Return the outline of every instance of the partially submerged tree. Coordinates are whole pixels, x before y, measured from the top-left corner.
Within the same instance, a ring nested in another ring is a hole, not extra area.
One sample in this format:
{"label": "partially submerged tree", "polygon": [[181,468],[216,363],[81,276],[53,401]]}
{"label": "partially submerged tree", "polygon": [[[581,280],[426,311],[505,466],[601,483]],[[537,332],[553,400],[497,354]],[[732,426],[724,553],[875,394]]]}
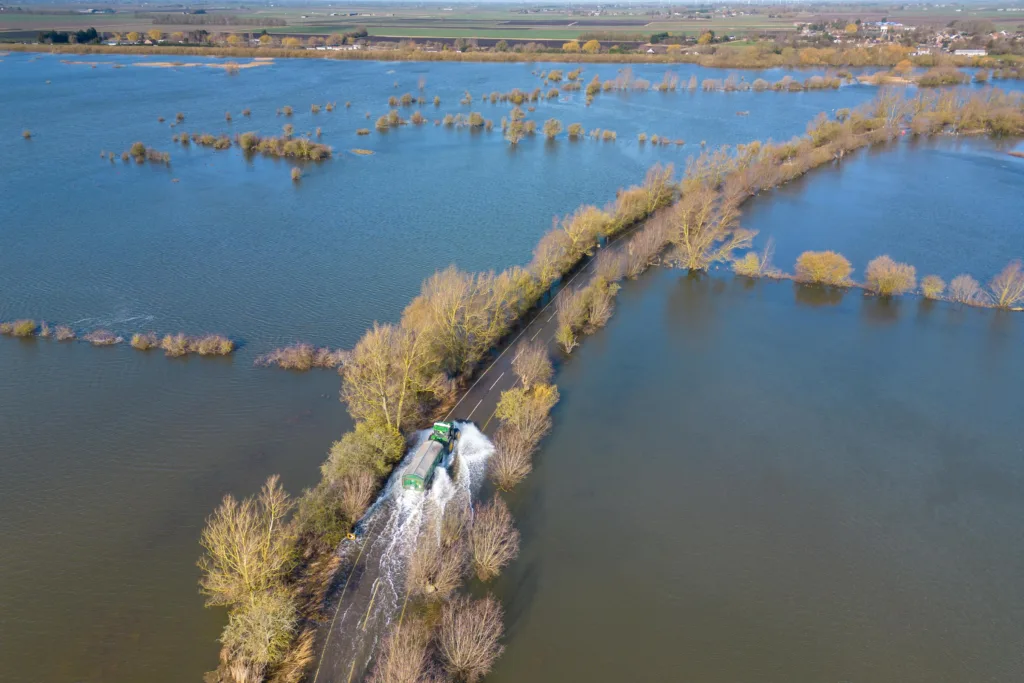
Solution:
{"label": "partially submerged tree", "polygon": [[400,430],[416,412],[420,395],[432,393],[437,386],[434,368],[435,362],[430,353],[430,340],[410,327],[375,323],[372,329],[368,330],[357,344],[342,371],[343,382],[341,396],[354,418],[370,421],[376,420]]}
{"label": "partially submerged tree", "polygon": [[1024,301],[1024,273],[1020,259],[1008,264],[989,284],[989,288],[994,306],[1002,308],[1012,308],[1020,306]]}
{"label": "partially submerged tree", "polygon": [[405,620],[396,626],[385,639],[372,674],[369,679],[370,683],[423,683],[427,679],[427,672],[430,665],[429,653],[430,627],[422,620],[413,618]]}
{"label": "partially submerged tree", "polygon": [[322,466],[323,475],[329,481],[340,481],[345,475],[369,472],[377,476],[384,476],[396,462],[401,460],[405,450],[405,439],[395,426],[379,420],[364,420],[356,423],[356,427],[332,445],[328,459]]}
{"label": "partially submerged tree", "polygon": [[553,369],[546,345],[533,341],[524,341],[519,344],[512,363],[513,370],[519,378],[524,388],[529,389],[537,384],[548,384],[553,376]]}
{"label": "partially submerged tree", "polygon": [[866,284],[868,289],[882,296],[889,296],[903,294],[914,290],[916,283],[916,270],[912,265],[896,262],[887,255],[883,255],[869,262],[865,272]]}
{"label": "partially submerged tree", "polygon": [[498,488],[508,492],[524,479],[532,469],[531,455],[537,444],[527,440],[524,435],[514,428],[503,424],[499,427],[494,436],[494,453],[488,461],[489,476]]}
{"label": "partially submerged tree", "polygon": [[489,503],[476,505],[470,535],[470,545],[474,569],[480,581],[487,581],[495,577],[519,552],[519,532],[514,526],[512,517],[505,502],[497,495]]}
{"label": "partially submerged tree", "polygon": [[290,537],[285,526],[285,518],[293,504],[276,475],[269,478],[258,495],[238,502],[230,495],[225,496],[220,506],[207,521],[200,542],[205,551],[198,564],[203,573],[200,580],[201,592],[207,595],[207,605],[237,605],[248,601],[275,586],[285,572],[290,559]]}
{"label": "partially submerged tree", "polygon": [[921,279],[920,285],[922,293],[926,299],[941,299],[946,286],[944,281],[938,276],[934,275],[928,275]]}
{"label": "partially submerged tree", "polygon": [[562,123],[557,119],[551,118],[546,121],[543,126],[543,133],[548,140],[553,140],[562,130]]}
{"label": "partially submerged tree", "polygon": [[670,257],[678,267],[690,270],[707,270],[712,264],[730,261],[735,250],[749,247],[756,232],[738,228],[738,211],[734,203],[725,199],[719,192],[704,186],[685,194],[668,215],[668,235],[673,247]]}
{"label": "partially submerged tree", "polygon": [[457,501],[449,501],[440,513],[436,508],[432,509],[417,540],[410,562],[406,580],[410,593],[429,600],[446,600],[461,584],[468,570],[469,558],[466,535],[466,516]]}
{"label": "partially submerged tree", "polygon": [[437,648],[445,670],[451,675],[468,683],[476,683],[488,673],[503,650],[499,642],[503,631],[501,606],[491,595],[475,601],[461,595],[446,603],[442,611],[437,637]]}
{"label": "partially submerged tree", "polygon": [[279,590],[255,594],[252,599],[230,614],[229,622],[220,639],[228,651],[230,659],[258,676],[255,680],[261,680],[263,671],[282,660],[291,644],[297,622],[295,606],[287,595]]}
{"label": "partially submerged tree", "polygon": [[503,392],[500,399],[495,413],[498,418],[520,432],[529,442],[537,443],[551,427],[550,411],[560,398],[557,388],[551,385],[538,385],[529,391],[519,386]]}
{"label": "partially submerged tree", "polygon": [[955,302],[974,306],[985,305],[987,302],[987,297],[976,280],[972,277],[966,274],[962,274],[952,279],[949,285],[948,294],[949,299]]}

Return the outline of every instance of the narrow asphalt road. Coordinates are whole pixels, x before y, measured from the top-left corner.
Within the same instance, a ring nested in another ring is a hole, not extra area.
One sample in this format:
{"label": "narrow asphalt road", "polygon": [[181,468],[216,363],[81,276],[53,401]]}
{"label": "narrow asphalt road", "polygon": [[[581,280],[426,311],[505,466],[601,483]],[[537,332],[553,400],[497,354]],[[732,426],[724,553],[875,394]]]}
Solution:
{"label": "narrow asphalt road", "polygon": [[[318,633],[317,642],[319,654],[312,683],[349,683],[363,680],[370,668],[376,648],[388,625],[405,606],[405,586],[392,585],[390,577],[397,575],[387,570],[396,562],[403,561],[395,540],[395,533],[405,512],[395,506],[384,493],[361,523],[355,541],[344,542],[340,552],[352,569],[338,578],[339,582],[331,591],[332,617]],[[513,331],[496,351],[496,355],[446,416],[445,420],[474,422],[489,437],[497,427],[495,412],[502,392],[515,386],[518,381],[512,366],[520,341],[540,341],[554,351],[557,326],[556,303],[560,294],[571,287],[585,285],[592,277],[597,255],[608,249],[624,249],[629,237],[643,222],[596,251],[532,316],[518,331]]]}

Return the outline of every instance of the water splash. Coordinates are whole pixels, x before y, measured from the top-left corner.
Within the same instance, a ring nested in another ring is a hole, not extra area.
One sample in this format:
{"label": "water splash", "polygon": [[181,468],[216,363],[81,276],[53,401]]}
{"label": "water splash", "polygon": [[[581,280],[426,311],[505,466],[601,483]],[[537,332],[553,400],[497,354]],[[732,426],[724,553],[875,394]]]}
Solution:
{"label": "water splash", "polygon": [[[455,505],[469,511],[486,474],[487,461],[495,449],[490,440],[471,423],[456,423],[460,434],[452,453],[448,454],[436,471],[429,489],[425,492],[404,489],[401,484],[403,475],[411,463],[412,456],[430,433],[430,429],[419,432],[410,451],[393,473],[381,495],[359,525],[370,537],[365,551],[368,558],[375,558],[372,564],[368,563],[366,571],[376,574],[372,586],[372,602],[360,628],[374,644],[368,649],[372,652],[392,621],[398,617],[406,598],[405,578],[409,560],[427,519],[440,519],[449,506]],[[364,637],[356,633],[357,640]]]}

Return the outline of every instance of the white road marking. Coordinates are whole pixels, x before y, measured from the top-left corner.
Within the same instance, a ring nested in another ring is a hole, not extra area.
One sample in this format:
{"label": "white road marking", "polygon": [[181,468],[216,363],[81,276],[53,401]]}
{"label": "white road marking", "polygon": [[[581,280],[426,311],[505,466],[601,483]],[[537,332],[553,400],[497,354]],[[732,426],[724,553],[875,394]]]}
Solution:
{"label": "white road marking", "polygon": [[469,414],[466,419],[468,421],[472,416],[476,409],[478,408],[482,401],[482,397],[474,407],[472,411]]}
{"label": "white road marking", "polygon": [[489,391],[493,390],[494,388],[504,375],[506,373],[504,372],[503,371],[488,390]]}

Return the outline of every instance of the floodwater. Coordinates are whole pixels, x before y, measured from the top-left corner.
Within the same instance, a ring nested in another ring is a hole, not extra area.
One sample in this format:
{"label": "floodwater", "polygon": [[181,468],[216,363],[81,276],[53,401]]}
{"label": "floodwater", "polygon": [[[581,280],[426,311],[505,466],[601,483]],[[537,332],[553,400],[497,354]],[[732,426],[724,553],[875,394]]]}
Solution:
{"label": "floodwater", "polygon": [[[1021,680],[1024,631],[1024,431],[1021,426],[1024,328],[1023,314],[965,308],[913,298],[883,301],[854,290],[837,295],[787,282],[751,281],[722,273],[695,278],[674,270],[656,270],[623,287],[612,322],[564,361],[556,377],[562,397],[533,473],[513,497],[513,510],[522,532],[522,553],[494,588],[507,609],[507,650],[489,681],[701,681],[705,683],[825,681],[888,683],[1008,683]],[[851,251],[858,261],[887,249],[946,274],[975,265],[992,272],[994,244],[1004,250],[998,264],[1024,253],[1019,197],[1024,163],[1008,169],[984,148],[906,148],[886,156],[863,155],[841,169],[808,178],[801,191],[779,201],[761,197],[748,207],[745,223],[777,238],[781,254],[800,236]],[[961,185],[941,194],[901,192],[899,207],[886,183],[865,181],[871,171],[895,177],[897,164],[911,188],[922,187],[911,168],[931,179],[961,178]],[[984,239],[967,249],[924,251],[911,237],[929,233],[958,244],[969,231],[985,228]],[[808,209],[830,207],[836,187],[855,193],[828,213]]]}
{"label": "floodwater", "polygon": [[[108,682],[195,680],[215,665],[224,610],[205,610],[196,590],[198,539],[203,520],[224,494],[248,495],[274,472],[294,494],[315,482],[326,450],[349,427],[332,372],[297,375],[251,367],[255,355],[296,340],[349,347],[373,320],[394,320],[428,274],[451,263],[472,271],[524,263],[552,218],[585,203],[604,204],[656,162],[683,164],[704,140],[710,146],[797,135],[817,112],[853,106],[873,96],[874,89],[854,85],[835,92],[600,95],[588,109],[579,93],[541,104],[528,116],[618,131],[618,143],[529,140],[510,151],[499,135],[427,126],[361,137],[354,132],[385,112],[387,97],[416,91],[423,76],[426,96],[443,100],[428,116],[479,111],[497,123],[509,107],[478,103],[481,93],[539,86],[531,65],[387,64],[293,60],[241,71],[236,77],[209,67],[143,68],[136,58],[59,56],[8,54],[0,62],[0,198],[0,320],[33,317],[79,330],[223,332],[242,344],[233,358],[173,360],[128,349],[0,338],[0,467],[0,662],[0,681]],[[172,143],[174,132],[277,134],[287,122],[300,133],[318,128],[337,154],[330,162],[306,165],[301,183],[289,180],[290,163]],[[172,154],[171,168],[103,161],[99,151],[120,153],[137,140]],[[687,140],[684,147],[640,147],[634,140],[639,131]],[[689,66],[673,70],[684,79],[726,75]],[[658,82],[665,69],[633,69],[638,75]],[[612,78],[616,69],[604,65],[583,75]],[[339,109],[312,115],[310,105],[331,102]],[[468,88],[475,100],[471,107],[456,104]],[[274,113],[286,104],[296,109],[293,118]],[[187,117],[179,127],[168,127],[178,111]],[[744,76],[780,79],[784,71]],[[375,151],[371,157],[349,153],[356,147]]]}

